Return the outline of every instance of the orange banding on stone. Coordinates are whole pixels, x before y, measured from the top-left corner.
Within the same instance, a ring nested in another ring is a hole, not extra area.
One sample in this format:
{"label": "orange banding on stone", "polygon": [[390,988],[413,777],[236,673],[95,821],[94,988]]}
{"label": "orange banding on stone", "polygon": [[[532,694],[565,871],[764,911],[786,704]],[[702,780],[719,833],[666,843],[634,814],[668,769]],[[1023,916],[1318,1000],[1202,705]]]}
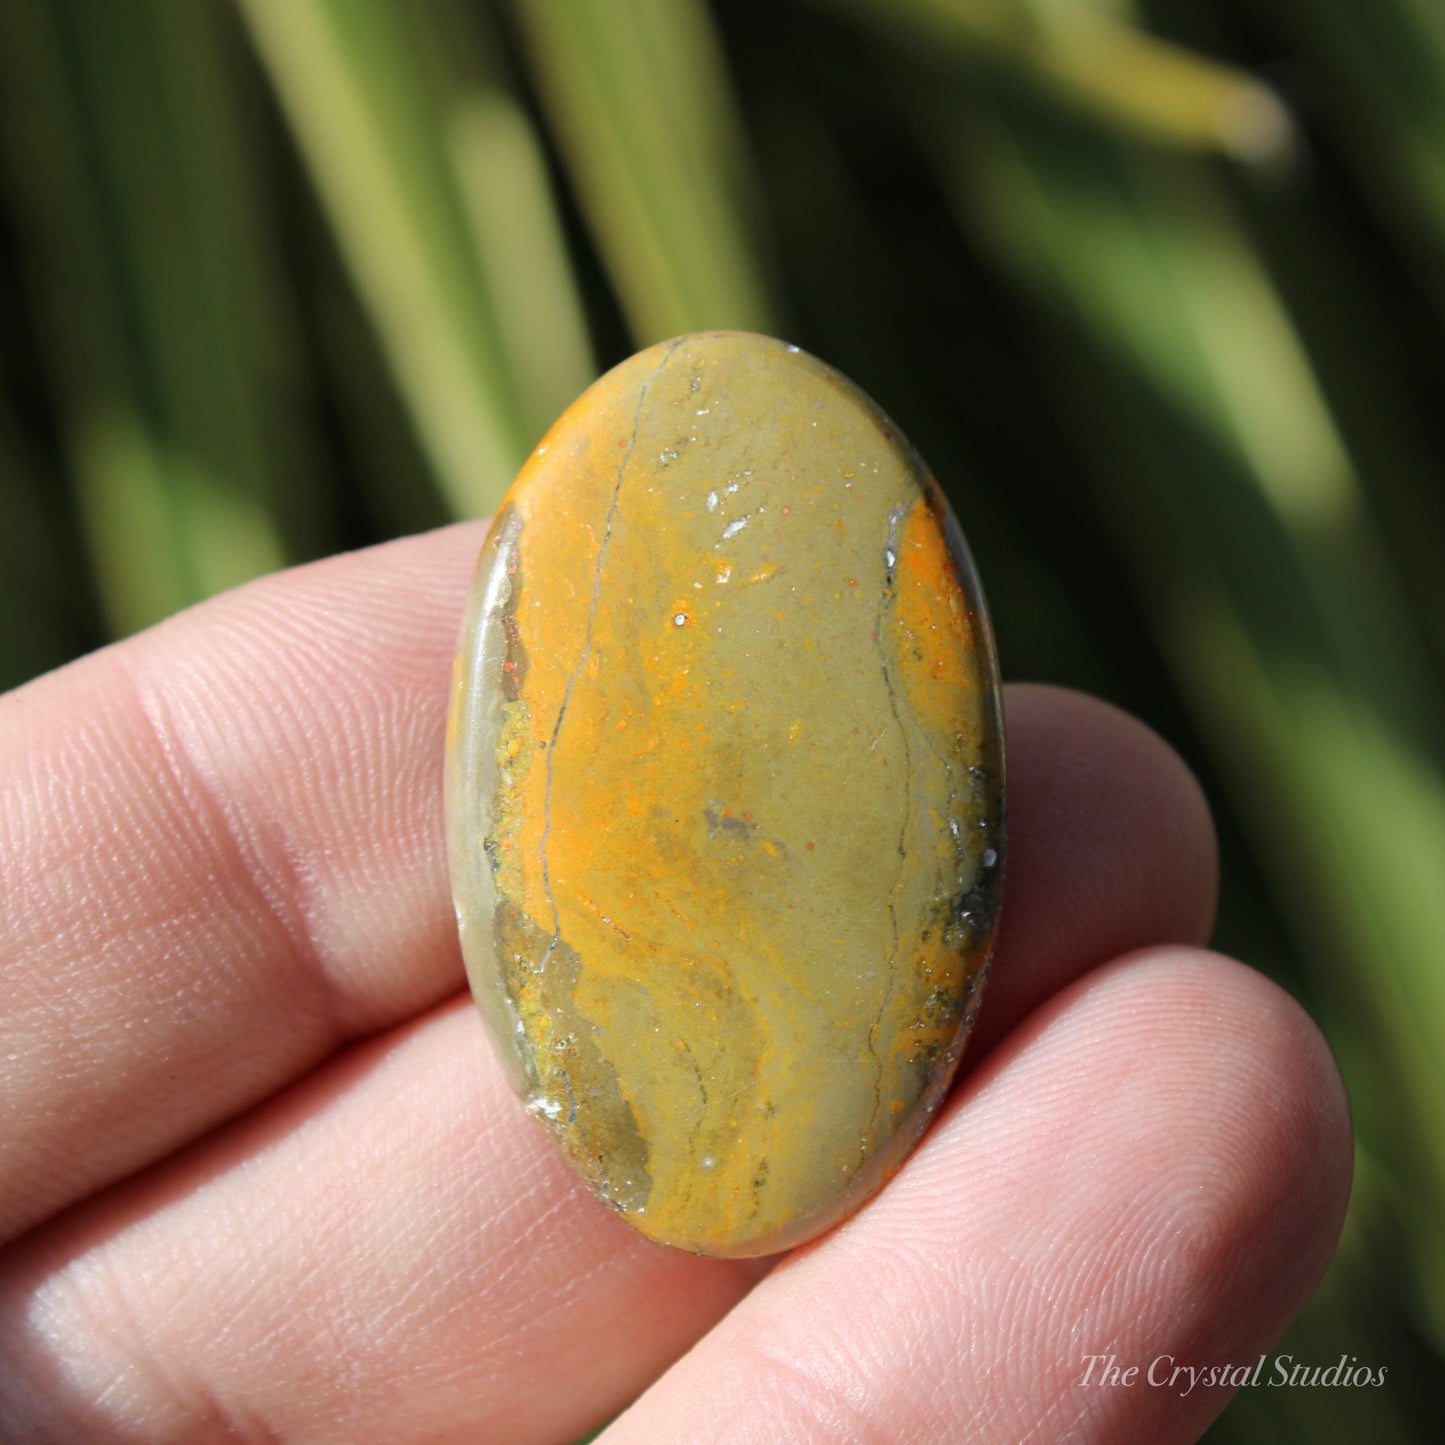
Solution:
{"label": "orange banding on stone", "polygon": [[655,346],[605,376],[557,423],[519,476],[485,546],[464,627],[448,739],[448,835],[457,908],[471,985],[519,1092],[594,1191],[646,1235],[687,1250],[724,1256],[768,1253],[809,1239],[862,1202],[902,1161],[940,1102],[961,1050],[994,932],[1001,884],[1003,773],[996,662],[977,581],[941,494],[901,435],[855,387],[804,352],[758,336],[716,332]]}

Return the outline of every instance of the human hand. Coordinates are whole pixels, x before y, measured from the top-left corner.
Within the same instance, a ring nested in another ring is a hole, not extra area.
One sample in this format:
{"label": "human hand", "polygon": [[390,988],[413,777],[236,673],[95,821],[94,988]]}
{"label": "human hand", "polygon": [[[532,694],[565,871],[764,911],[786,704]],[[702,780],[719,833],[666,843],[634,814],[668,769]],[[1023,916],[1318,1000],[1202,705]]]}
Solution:
{"label": "human hand", "polygon": [[897,1177],[853,1219],[776,1265],[694,1259],[642,1240],[585,1192],[508,1091],[463,986],[443,853],[440,789],[448,668],[479,529],[469,524],[268,578],[0,698],[0,1437],[10,1440],[193,1442],[213,1439],[568,1442],[638,1397],[607,1441],[1189,1440],[1222,1408],[1228,1390],[1082,1385],[1089,1355],[1114,1354],[1120,1364],[1251,1362],[1270,1345],[1326,1267],[1343,1214],[1351,1173],[1348,1111],[1331,1055],[1311,1022],[1286,995],[1249,969],[1204,951],[1215,899],[1214,841],[1201,793],[1173,754],[1141,726],[1102,704],[1047,688],[1009,691],[1010,849],[1003,931],[964,1074],[934,1128]]}

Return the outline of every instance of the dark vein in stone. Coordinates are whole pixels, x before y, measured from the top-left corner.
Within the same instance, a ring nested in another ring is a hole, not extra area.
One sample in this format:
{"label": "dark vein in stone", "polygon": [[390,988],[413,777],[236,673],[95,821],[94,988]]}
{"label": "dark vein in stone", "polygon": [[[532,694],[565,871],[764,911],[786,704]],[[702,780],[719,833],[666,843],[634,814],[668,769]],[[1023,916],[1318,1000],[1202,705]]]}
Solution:
{"label": "dark vein in stone", "polygon": [[590,657],[596,616],[598,610],[604,561],[611,538],[625,472],[635,449],[643,411],[648,393],[683,339],[679,338],[668,349],[639,392],[631,434],[617,469],[616,479],[605,519],[603,538],[599,546],[594,573],[594,581],[585,630],[583,649],[565,687],[547,752],[542,831],[539,847],[543,889],[553,915],[552,939],[538,969],[545,969],[560,939],[560,919],[551,881],[546,849],[550,826],[550,811],[557,744],[573,690]]}
{"label": "dark vein in stone", "polygon": [[693,1051],[685,1039],[680,1038],[679,1043],[695,1076],[697,1087],[701,1097],[701,1107],[689,1133],[688,1148],[689,1153],[696,1153],[698,1141],[709,1106],[709,1097],[702,1069]]}
{"label": "dark vein in stone", "polygon": [[569,1105],[567,1117],[567,1125],[572,1125],[575,1121],[578,1109],[578,1103],[568,1071],[565,1067],[559,1070],[568,1098]]}
{"label": "dark vein in stone", "polygon": [[890,712],[901,739],[905,766],[904,803],[897,844],[898,863],[886,906],[892,938],[892,947],[886,966],[887,983],[877,1016],[869,1029],[868,1048],[875,1065],[874,1108],[870,1129],[878,1126],[883,1110],[882,1088],[883,1064],[877,1048],[877,1039],[896,985],[896,973],[901,940],[897,914],[896,894],[902,879],[907,854],[906,841],[913,782],[913,764],[907,729],[900,714],[896,692],[886,658],[884,623],[889,606],[896,598],[895,572],[899,523],[906,514],[906,507],[900,505],[888,514],[888,530],[884,551],[884,585],[875,620],[875,633],[880,656],[880,671],[885,685]]}

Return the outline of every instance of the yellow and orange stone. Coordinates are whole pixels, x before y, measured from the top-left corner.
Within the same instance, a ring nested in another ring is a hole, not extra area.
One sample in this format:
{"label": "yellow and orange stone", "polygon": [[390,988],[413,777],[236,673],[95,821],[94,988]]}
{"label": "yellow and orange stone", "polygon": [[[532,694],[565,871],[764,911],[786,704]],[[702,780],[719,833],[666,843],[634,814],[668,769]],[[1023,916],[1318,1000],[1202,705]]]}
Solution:
{"label": "yellow and orange stone", "polygon": [[447,804],[453,886],[471,986],[518,1092],[593,1191],[645,1235],[687,1251],[724,1257],[767,1254],[809,1240],[859,1205],[902,1163],[945,1094],[978,999],[998,912],[1002,868],[1003,762],[996,658],[978,584],[957,524],[923,463],[884,414],[845,378],[797,348],[756,335],[724,332],[682,337],[634,356],[597,382],[556,424],[518,476],[484,546],[463,630],[449,727]]}

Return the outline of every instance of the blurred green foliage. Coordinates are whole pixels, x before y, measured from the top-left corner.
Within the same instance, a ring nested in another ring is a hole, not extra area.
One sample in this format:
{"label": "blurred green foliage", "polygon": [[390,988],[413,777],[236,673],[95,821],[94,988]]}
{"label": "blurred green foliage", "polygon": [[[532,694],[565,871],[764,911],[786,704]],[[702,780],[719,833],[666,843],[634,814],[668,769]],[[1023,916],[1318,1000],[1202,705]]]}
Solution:
{"label": "blurred green foliage", "polygon": [[989,583],[1006,671],[1092,689],[1143,715],[1184,751],[1210,788],[1226,849],[1220,944],[1272,972],[1322,1019],[1347,1073],[1359,1127],[1357,1191],[1339,1260],[1282,1349],[1322,1365],[1348,1354],[1391,1373],[1384,1391],[1245,1391],[1213,1431],[1217,1440],[1445,1439],[1445,488],[1445,7],[1404,0],[679,0],[0,0],[0,685],[9,685],[263,570],[493,507],[529,446],[598,369],[663,336],[714,325],[781,331],[849,373],[893,412],[942,475]]}

